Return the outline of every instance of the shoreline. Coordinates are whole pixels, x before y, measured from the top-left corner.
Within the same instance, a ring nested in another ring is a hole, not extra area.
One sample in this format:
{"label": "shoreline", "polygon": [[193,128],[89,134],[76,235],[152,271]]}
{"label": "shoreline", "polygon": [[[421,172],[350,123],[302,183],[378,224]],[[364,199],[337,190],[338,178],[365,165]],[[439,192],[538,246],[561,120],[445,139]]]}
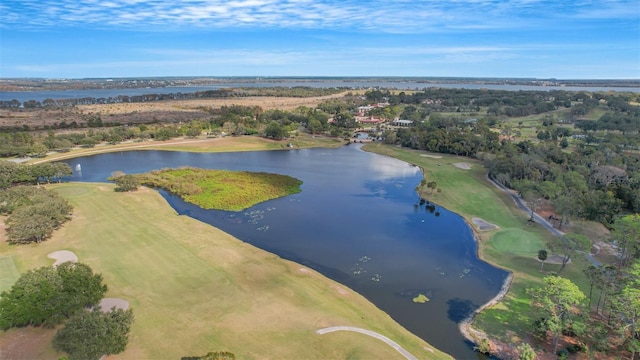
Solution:
{"label": "shoreline", "polygon": [[513,272],[509,272],[509,274],[505,280],[500,290],[496,296],[475,310],[459,323],[459,330],[466,339],[475,344],[479,343],[480,339],[488,339],[488,336],[483,332],[473,327],[473,322],[476,316],[486,309],[499,303],[506,296],[510,289],[514,278]]}
{"label": "shoreline", "polygon": [[466,224],[470,227],[476,246],[476,257],[481,260],[495,267],[503,270],[508,273],[499,292],[492,298],[475,310],[459,323],[459,329],[463,336],[469,341],[475,344],[479,343],[481,339],[488,339],[487,334],[473,327],[473,322],[476,316],[486,309],[496,305],[506,296],[510,289],[514,278],[514,274],[512,271],[487,260],[480,251],[481,239],[479,232],[467,218],[457,213],[455,213],[463,218]]}
{"label": "shoreline", "polygon": [[[472,236],[476,245],[475,253],[477,258],[482,261],[508,273],[499,292],[492,298],[464,318],[458,325],[458,327],[463,337],[474,344],[479,344],[481,339],[488,339],[488,336],[483,332],[473,327],[473,322],[476,316],[488,308],[497,304],[506,296],[510,289],[514,278],[514,273],[509,269],[505,268],[487,260],[482,254],[480,250],[481,244],[479,230],[475,228],[473,223],[469,221],[466,217],[440,204],[429,200],[429,202],[436,204],[445,208],[449,211],[461,217],[472,232]],[[424,169],[420,167],[420,168],[424,175]],[[420,191],[417,192],[420,196]],[[498,228],[491,230],[497,230]]]}
{"label": "shoreline", "polygon": [[[468,315],[458,325],[459,330],[463,337],[474,344],[478,344],[481,338],[489,338],[485,333],[477,329],[473,328],[473,321],[477,315],[488,308],[497,304],[506,296],[510,289],[514,278],[514,272],[488,260],[483,256],[480,247],[482,237],[471,220],[457,212],[437,202],[428,199],[429,202],[445,208],[449,211],[461,217],[464,221],[471,231],[476,247],[475,253],[477,258],[482,261],[508,273],[499,292],[492,298]],[[416,189],[416,192],[420,198],[426,198],[421,190],[425,187],[419,185]],[[418,166],[425,179],[425,169],[422,165],[412,164]],[[437,157],[427,155],[427,157],[438,159],[442,157]],[[497,230],[501,228],[497,227],[488,231]]]}
{"label": "shoreline", "polygon": [[[451,210],[447,207],[443,206],[463,219],[471,231],[476,245],[476,257],[480,260],[502,270],[508,273],[500,290],[495,296],[474,311],[458,324],[459,331],[465,339],[477,345],[482,338],[486,338],[486,334],[472,327],[473,321],[477,315],[486,309],[500,302],[506,295],[510,289],[514,276],[511,271],[489,261],[483,257],[480,247],[482,238],[472,222],[464,216]],[[58,156],[47,157],[33,161],[29,160],[28,164],[35,164],[46,162],[72,159],[72,158],[95,155],[112,152],[125,151],[145,150],[150,149],[155,150],[167,146],[179,146],[184,144],[213,142],[228,139],[226,138],[216,138],[192,139],[183,138],[179,139],[173,139],[160,142],[152,140],[146,144],[134,143],[135,142],[112,145],[103,145],[98,148],[87,149],[87,151],[79,151],[75,153],[57,153]],[[424,178],[425,170],[422,166],[419,166]],[[222,152],[237,151],[243,151],[239,149],[234,150],[222,150]],[[272,150],[267,148],[258,151],[267,151]],[[417,188],[416,192],[421,196],[421,192]],[[441,204],[428,200],[432,203],[442,206]],[[189,148],[180,151],[190,152]],[[232,137],[225,141],[232,141]]]}

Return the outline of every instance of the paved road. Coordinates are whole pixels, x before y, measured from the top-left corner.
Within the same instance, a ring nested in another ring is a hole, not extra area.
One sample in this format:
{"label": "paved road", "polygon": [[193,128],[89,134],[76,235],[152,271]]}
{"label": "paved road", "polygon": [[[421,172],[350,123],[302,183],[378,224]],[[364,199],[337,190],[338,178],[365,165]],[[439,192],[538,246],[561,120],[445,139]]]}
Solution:
{"label": "paved road", "polygon": [[385,336],[375,332],[361,328],[348,326],[334,326],[316,330],[316,333],[321,335],[324,334],[337,331],[348,331],[355,332],[367,335],[373,337],[382,341],[392,347],[403,355],[406,359],[411,360],[419,360],[416,357],[403,348],[397,343]]}
{"label": "paved road", "polygon": [[[513,200],[521,209],[531,215],[531,210],[522,199],[518,194],[499,183],[494,180],[494,179],[487,175],[487,178],[493,185],[507,193]],[[565,234],[552,226],[547,220],[540,216],[536,213],[534,213],[533,220],[538,223],[544,227],[553,234],[559,237],[561,237]]]}

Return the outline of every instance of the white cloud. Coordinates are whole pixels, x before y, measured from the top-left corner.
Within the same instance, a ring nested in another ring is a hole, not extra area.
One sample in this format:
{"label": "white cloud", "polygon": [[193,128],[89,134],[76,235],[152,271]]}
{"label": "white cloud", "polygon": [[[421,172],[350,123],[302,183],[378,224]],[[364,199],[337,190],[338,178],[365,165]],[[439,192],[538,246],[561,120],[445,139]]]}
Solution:
{"label": "white cloud", "polygon": [[377,30],[381,32],[418,32],[441,31],[445,29],[482,29],[518,27],[538,24],[546,18],[639,18],[637,0],[612,0],[596,3],[576,1],[504,0],[406,1],[372,0],[366,2],[353,0],[326,0],[320,1],[298,0],[190,0],[180,1],[158,0],[110,0],[106,1],[88,0],[28,0],[19,2],[11,2],[0,5],[3,13],[3,27],[23,27],[74,26],[108,27],[116,25],[120,27],[178,29],[185,27],[222,28],[228,27],[307,28]]}

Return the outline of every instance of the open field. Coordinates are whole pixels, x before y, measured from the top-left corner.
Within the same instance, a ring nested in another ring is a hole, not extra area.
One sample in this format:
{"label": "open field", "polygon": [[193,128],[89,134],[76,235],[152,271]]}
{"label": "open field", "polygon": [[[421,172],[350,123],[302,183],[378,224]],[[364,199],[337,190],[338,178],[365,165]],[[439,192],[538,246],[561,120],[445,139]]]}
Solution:
{"label": "open field", "polygon": [[[74,205],[73,219],[44,243],[24,246],[11,246],[6,243],[0,244],[0,256],[9,257],[19,272],[54,263],[46,255],[57,250],[70,250],[102,276],[109,287],[107,297],[121,298],[129,302],[135,317],[128,348],[123,354],[109,357],[115,359],[174,359],[189,355],[203,355],[211,351],[231,351],[240,359],[371,359],[375,358],[402,359],[402,355],[381,341],[361,334],[343,332],[320,336],[314,332],[320,328],[342,325],[355,326],[378,332],[398,343],[418,358],[441,359],[448,358],[402,327],[358,294],[304,266],[288,261],[244,243],[217,229],[188,217],[177,215],[157,192],[144,188],[132,193],[116,193],[110,184],[71,183],[50,185]],[[35,331],[18,329],[0,334],[0,344]],[[59,357],[46,341],[28,346],[39,347],[43,359]]]}
{"label": "open field", "polygon": [[[479,243],[478,251],[481,258],[493,264],[509,270],[513,273],[514,278],[508,293],[502,301],[480,313],[475,319],[473,327],[507,343],[517,343],[525,337],[532,323],[529,299],[525,293],[525,288],[539,285],[543,277],[559,269],[558,264],[545,264],[543,272],[539,271],[540,264],[537,258],[538,250],[546,248],[551,250],[549,255],[557,255],[560,250],[560,239],[553,236],[540,225],[527,223],[529,216],[517,207],[507,194],[493,186],[486,178],[486,170],[479,161],[443,154],[437,154],[438,158],[424,155],[429,153],[375,143],[366,145],[366,150],[397,158],[422,167],[426,181],[436,181],[440,191],[433,194],[427,188],[420,192],[423,197],[463,216],[469,224],[473,224],[472,217],[478,217],[498,226],[497,230],[479,232],[474,228]],[[589,284],[581,270],[589,265],[581,255],[576,255],[561,275],[570,279],[580,287],[583,292],[588,293]],[[472,165],[470,169],[466,170],[454,166],[462,160]]]}
{"label": "open field", "polygon": [[63,122],[69,124],[73,122],[85,123],[89,117],[99,116],[104,123],[117,122],[124,124],[133,123],[148,123],[153,121],[166,122],[175,122],[195,120],[208,120],[211,115],[205,110],[235,105],[250,106],[257,106],[265,110],[273,109],[290,110],[303,106],[314,108],[322,102],[331,99],[343,97],[347,92],[332,95],[312,97],[240,97],[213,99],[156,101],[155,102],[82,105],[71,107],[28,109],[0,109],[0,127],[27,126],[31,128],[49,126]]}

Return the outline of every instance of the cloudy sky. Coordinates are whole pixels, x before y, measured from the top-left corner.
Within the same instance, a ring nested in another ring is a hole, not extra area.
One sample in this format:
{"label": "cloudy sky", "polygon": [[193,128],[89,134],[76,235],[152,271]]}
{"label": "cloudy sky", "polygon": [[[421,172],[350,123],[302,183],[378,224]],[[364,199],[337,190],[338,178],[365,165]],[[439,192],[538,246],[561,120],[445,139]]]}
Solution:
{"label": "cloudy sky", "polygon": [[238,0],[232,1],[210,0],[1,0],[0,5],[0,77],[38,77],[61,78],[167,76],[398,76],[521,77],[571,79],[640,79],[640,0],[366,0]]}

